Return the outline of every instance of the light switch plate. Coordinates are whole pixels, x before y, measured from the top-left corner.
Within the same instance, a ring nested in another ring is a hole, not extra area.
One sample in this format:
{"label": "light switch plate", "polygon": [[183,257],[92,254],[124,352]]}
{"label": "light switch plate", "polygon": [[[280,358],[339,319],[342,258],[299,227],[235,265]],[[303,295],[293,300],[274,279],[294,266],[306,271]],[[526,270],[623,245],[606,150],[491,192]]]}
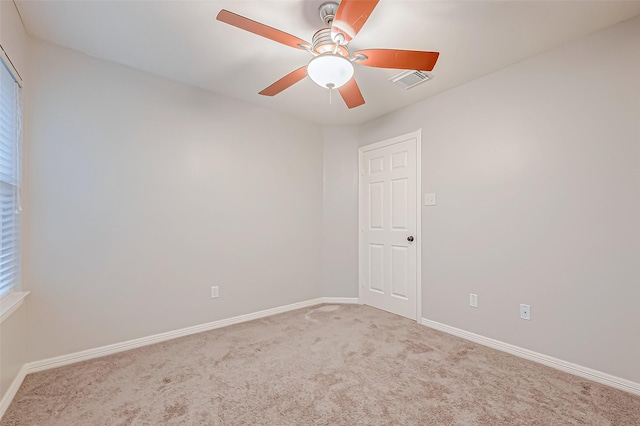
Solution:
{"label": "light switch plate", "polygon": [[436,194],[434,193],[425,193],[424,196],[424,205],[427,206],[435,206],[436,204]]}

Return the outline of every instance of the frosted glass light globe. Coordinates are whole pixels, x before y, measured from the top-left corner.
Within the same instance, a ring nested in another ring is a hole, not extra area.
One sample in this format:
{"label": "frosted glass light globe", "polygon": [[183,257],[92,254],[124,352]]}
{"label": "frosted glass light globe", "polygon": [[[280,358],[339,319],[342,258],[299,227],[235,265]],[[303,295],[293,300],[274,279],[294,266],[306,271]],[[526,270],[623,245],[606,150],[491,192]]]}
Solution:
{"label": "frosted glass light globe", "polygon": [[307,73],[312,80],[321,87],[328,88],[338,88],[344,85],[353,77],[354,71],[354,67],[350,60],[338,54],[326,53],[315,57],[310,61],[307,67]]}

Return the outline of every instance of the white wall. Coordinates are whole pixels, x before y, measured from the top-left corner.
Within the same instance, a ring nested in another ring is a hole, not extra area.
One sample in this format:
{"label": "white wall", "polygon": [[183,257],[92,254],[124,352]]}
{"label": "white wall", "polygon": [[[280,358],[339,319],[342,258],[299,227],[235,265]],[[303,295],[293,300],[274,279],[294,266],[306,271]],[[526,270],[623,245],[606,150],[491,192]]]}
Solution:
{"label": "white wall", "polygon": [[[9,317],[0,324],[0,401],[4,397],[6,392],[26,360],[26,318],[24,304]],[[23,96],[28,87],[27,68],[26,64],[27,56],[27,36],[13,2],[0,1],[0,44],[6,52],[14,66],[20,74],[23,80]],[[25,151],[29,148],[25,146]]]}
{"label": "white wall", "polygon": [[[367,144],[423,128],[423,192],[437,192],[437,207],[423,207],[423,265],[423,317],[631,380],[640,383],[640,332],[640,244],[640,18],[636,18],[360,126],[360,145]],[[532,321],[519,320],[519,303],[531,304]],[[468,308],[468,293],[479,294],[479,309]]]}
{"label": "white wall", "polygon": [[323,160],[324,170],[323,215],[323,296],[358,298],[358,139],[356,126],[341,126],[339,127],[325,127],[323,133]]}
{"label": "white wall", "polygon": [[[31,48],[32,90],[27,104],[31,115],[31,155],[26,158],[29,184],[27,201],[31,214],[27,229],[30,264],[26,279],[32,292],[29,303],[29,360],[37,360],[319,297],[321,292],[323,140],[320,128],[292,117],[188,87],[40,41],[33,41]],[[209,296],[211,285],[219,285],[221,297],[212,301]]]}

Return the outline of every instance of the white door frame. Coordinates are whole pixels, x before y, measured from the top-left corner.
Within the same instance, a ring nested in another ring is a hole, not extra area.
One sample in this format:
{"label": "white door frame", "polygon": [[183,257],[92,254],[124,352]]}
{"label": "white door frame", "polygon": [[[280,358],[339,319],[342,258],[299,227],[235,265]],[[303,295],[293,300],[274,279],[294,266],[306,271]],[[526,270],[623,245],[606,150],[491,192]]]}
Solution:
{"label": "white door frame", "polygon": [[393,145],[408,140],[406,139],[416,138],[416,180],[417,178],[416,187],[416,238],[417,242],[416,247],[416,321],[421,324],[422,314],[422,297],[421,292],[422,282],[421,278],[422,262],[421,254],[422,238],[421,230],[422,212],[422,192],[421,183],[422,179],[421,140],[421,128],[413,132],[378,142],[363,146],[359,148],[359,165],[358,174],[359,180],[358,189],[358,207],[359,211],[358,240],[358,247],[359,301],[360,305],[364,303],[363,258],[363,246],[362,237],[364,220],[363,219],[363,180],[364,174],[363,161],[364,153],[373,150]]}

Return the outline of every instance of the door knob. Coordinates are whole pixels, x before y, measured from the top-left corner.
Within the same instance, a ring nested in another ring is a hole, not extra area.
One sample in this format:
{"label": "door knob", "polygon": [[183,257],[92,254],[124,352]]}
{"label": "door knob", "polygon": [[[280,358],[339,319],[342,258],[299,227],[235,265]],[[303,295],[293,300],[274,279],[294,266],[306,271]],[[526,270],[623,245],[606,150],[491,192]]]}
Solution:
{"label": "door knob", "polygon": [[408,238],[407,236],[407,241],[412,242],[414,241],[414,237],[413,236],[409,236]]}

